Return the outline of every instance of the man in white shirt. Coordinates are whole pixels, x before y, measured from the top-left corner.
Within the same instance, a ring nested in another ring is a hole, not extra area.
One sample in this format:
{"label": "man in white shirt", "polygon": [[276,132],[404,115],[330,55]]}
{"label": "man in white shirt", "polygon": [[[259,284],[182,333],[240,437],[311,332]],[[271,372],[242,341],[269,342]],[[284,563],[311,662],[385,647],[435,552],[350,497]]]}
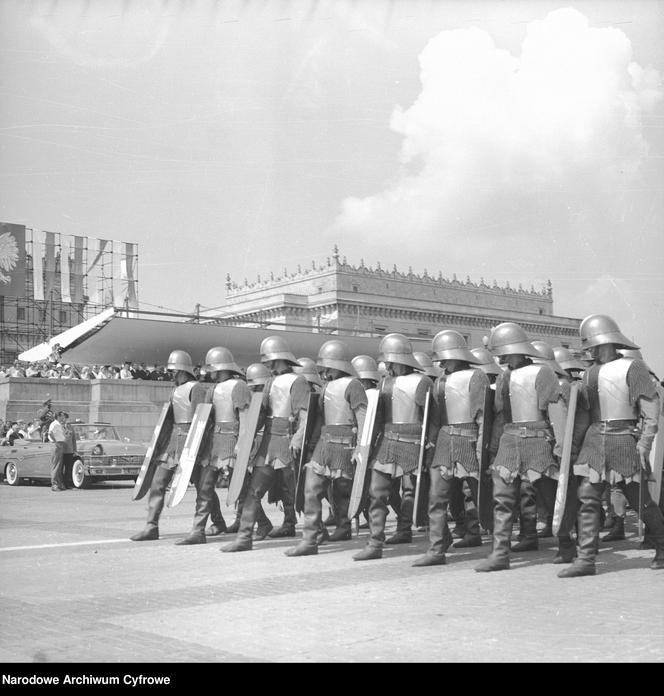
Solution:
{"label": "man in white shirt", "polygon": [[121,379],[133,379],[133,375],[131,371],[131,362],[125,362],[120,370],[119,377]]}
{"label": "man in white shirt", "polygon": [[63,472],[63,459],[64,447],[66,436],[64,429],[64,424],[66,420],[66,414],[62,411],[58,411],[56,418],[50,425],[48,431],[48,440],[56,445],[51,460],[51,490],[57,492],[67,490],[64,483]]}

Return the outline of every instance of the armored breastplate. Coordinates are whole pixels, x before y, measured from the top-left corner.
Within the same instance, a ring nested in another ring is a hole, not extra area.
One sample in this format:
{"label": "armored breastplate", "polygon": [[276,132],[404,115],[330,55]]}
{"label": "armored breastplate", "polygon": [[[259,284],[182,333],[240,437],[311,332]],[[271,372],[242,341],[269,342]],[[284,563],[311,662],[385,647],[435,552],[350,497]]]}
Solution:
{"label": "armored breastplate", "polygon": [[232,393],[237,383],[236,379],[229,379],[216,385],[213,392],[212,402],[214,407],[214,418],[216,422],[232,422],[236,419],[235,411],[232,399]]}
{"label": "armored breastplate", "polygon": [[418,406],[415,401],[416,392],[419,385],[423,378],[420,374],[412,373],[408,375],[395,377],[392,389],[391,408],[391,422],[396,423],[416,423],[421,422]]}
{"label": "armored breastplate", "polygon": [[353,425],[355,421],[353,412],[348,402],[345,398],[345,393],[353,377],[342,377],[327,383],[323,395],[324,417],[324,421],[326,425]]}
{"label": "armored breastplate", "polygon": [[629,392],[627,381],[627,371],[634,360],[626,358],[620,358],[601,366],[599,370],[597,388],[601,420],[629,420],[638,418],[638,412],[636,406],[630,405]]}
{"label": "armored breastplate", "polygon": [[195,381],[190,381],[174,388],[171,398],[171,402],[173,407],[174,423],[191,423],[193,417],[194,409],[190,399],[190,395],[193,388],[196,383]]}
{"label": "armored breastplate", "polygon": [[542,368],[542,365],[532,364],[514,370],[510,372],[509,395],[513,423],[543,420],[543,414],[538,405],[538,395],[535,386],[537,376]]}
{"label": "armored breastplate", "polygon": [[471,411],[469,385],[475,371],[472,369],[466,369],[448,375],[445,382],[445,401],[447,416],[447,424],[451,425],[459,423],[467,423],[474,420]]}
{"label": "armored breastplate", "polygon": [[294,382],[299,376],[293,373],[286,373],[275,377],[272,382],[269,395],[269,416],[273,417],[288,418],[292,416],[292,407],[290,391]]}

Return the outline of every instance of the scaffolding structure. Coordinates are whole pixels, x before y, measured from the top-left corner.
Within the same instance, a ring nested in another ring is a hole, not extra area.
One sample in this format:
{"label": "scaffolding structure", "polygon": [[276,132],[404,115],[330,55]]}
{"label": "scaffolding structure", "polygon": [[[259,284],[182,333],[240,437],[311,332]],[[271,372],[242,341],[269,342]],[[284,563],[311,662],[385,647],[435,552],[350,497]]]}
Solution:
{"label": "scaffolding structure", "polygon": [[128,316],[138,308],[138,245],[131,243],[69,235],[56,232],[48,232],[25,227],[25,246],[24,289],[9,295],[0,295],[0,365],[10,364],[24,350],[43,342],[112,306],[126,310]]}

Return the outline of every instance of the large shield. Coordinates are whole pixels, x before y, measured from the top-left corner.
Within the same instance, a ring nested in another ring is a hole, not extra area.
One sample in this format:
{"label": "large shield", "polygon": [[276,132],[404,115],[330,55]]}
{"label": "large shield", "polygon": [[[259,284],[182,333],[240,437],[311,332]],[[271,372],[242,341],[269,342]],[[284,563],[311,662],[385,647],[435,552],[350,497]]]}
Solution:
{"label": "large shield", "polygon": [[413,520],[417,526],[421,525],[423,521],[423,516],[419,514],[423,508],[424,502],[421,498],[421,492],[425,483],[422,473],[422,469],[424,460],[426,439],[428,425],[431,396],[431,391],[427,391],[425,399],[422,427],[418,460],[418,466],[416,472],[416,485],[414,499]]}
{"label": "large shield", "polygon": [[212,403],[201,403],[197,407],[193,416],[179,461],[172,480],[169,492],[166,499],[166,505],[170,508],[174,507],[181,502],[187,490],[196,461],[207,430],[209,435],[208,425],[212,411]]}
{"label": "large shield", "polygon": [[156,458],[161,452],[168,442],[172,431],[174,421],[172,404],[170,400],[163,405],[158,421],[155,426],[150,443],[146,452],[142,466],[134,486],[132,500],[139,500],[144,497],[149,490],[157,465]]}
{"label": "large shield", "polygon": [[348,511],[348,518],[352,520],[358,513],[362,504],[366,478],[370,456],[379,397],[379,388],[366,389],[367,403],[367,408],[362,431],[359,435],[356,458],[356,463]]}
{"label": "large shield", "polygon": [[252,396],[247,415],[245,427],[238,440],[237,447],[237,455],[228,489],[227,500],[227,507],[234,505],[240,494],[245,478],[258,426],[263,398],[263,393],[259,392],[254,392]]}
{"label": "large shield", "polygon": [[565,510],[569,480],[572,444],[577,401],[579,388],[578,382],[572,382],[570,390],[567,418],[565,424],[563,444],[560,463],[558,483],[556,493],[552,525],[553,535],[557,536],[562,522]]}
{"label": "large shield", "polygon": [[299,458],[296,464],[297,468],[296,474],[296,484],[295,507],[297,513],[302,513],[304,510],[304,493],[306,474],[304,463],[305,465],[310,448],[317,417],[317,407],[319,394],[313,391],[309,397],[303,443]]}
{"label": "large shield", "polygon": [[652,472],[652,477],[648,484],[651,497],[659,506],[661,501],[662,481],[664,458],[664,415],[660,415],[658,425],[658,432],[654,440],[650,455],[650,465]]}
{"label": "large shield", "polygon": [[493,483],[489,469],[491,439],[494,417],[494,405],[495,391],[490,387],[486,389],[483,410],[482,438],[481,457],[479,463],[480,468],[478,480],[478,499],[477,503],[480,525],[485,530],[493,530]]}

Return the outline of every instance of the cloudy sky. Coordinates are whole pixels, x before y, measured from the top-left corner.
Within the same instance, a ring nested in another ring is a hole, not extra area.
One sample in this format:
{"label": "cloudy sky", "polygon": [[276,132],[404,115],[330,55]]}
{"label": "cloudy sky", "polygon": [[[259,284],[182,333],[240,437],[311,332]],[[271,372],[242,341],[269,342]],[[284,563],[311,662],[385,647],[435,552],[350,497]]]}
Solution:
{"label": "cloudy sky", "polygon": [[664,5],[659,1],[599,2],[392,0],[117,0],[1,0],[0,13],[0,220],[66,233],[139,242],[139,297],[144,306],[183,310],[222,305],[226,272],[239,282],[326,260],[336,242],[350,262],[404,268],[539,288],[552,279],[555,313],[569,317],[608,312],[642,348],[651,366],[664,376]]}

